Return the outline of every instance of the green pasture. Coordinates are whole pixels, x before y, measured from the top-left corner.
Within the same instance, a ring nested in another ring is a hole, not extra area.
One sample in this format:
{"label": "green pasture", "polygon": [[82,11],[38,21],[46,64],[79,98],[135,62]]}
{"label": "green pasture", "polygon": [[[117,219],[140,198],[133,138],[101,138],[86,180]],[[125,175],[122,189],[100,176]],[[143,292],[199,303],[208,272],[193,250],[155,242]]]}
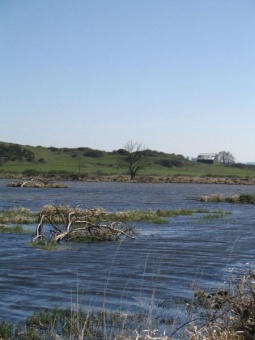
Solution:
{"label": "green pasture", "polygon": [[[126,169],[119,166],[124,157],[115,152],[107,152],[85,148],[48,148],[40,146],[35,147],[29,146],[21,146],[33,152],[36,159],[32,162],[21,160],[9,161],[1,160],[0,165],[0,172],[5,173],[21,173],[29,171],[34,171],[38,173],[50,173],[50,172],[100,176],[113,175],[126,175]],[[160,159],[169,160],[178,158],[178,155],[152,152],[152,156],[144,156],[143,161],[144,166],[138,175],[147,176],[169,177],[173,176],[226,177],[242,177],[255,178],[255,166],[241,169],[236,167],[231,167],[220,165],[203,164],[189,161],[185,161],[181,164],[177,166],[173,166],[169,167],[158,164]],[[100,152],[96,157],[89,157],[85,155],[89,151]]]}

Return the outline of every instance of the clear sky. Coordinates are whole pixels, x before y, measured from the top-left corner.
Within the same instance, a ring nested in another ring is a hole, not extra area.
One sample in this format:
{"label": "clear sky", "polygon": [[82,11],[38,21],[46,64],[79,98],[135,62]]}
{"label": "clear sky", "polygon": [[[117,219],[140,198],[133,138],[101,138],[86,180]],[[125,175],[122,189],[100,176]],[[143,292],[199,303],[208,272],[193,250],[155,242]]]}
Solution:
{"label": "clear sky", "polygon": [[130,140],[139,142],[149,149],[195,157],[200,153],[209,152],[230,151],[241,162],[255,161],[255,0],[249,0],[0,0],[0,141],[36,146],[77,147],[83,146],[108,151],[120,149]]}

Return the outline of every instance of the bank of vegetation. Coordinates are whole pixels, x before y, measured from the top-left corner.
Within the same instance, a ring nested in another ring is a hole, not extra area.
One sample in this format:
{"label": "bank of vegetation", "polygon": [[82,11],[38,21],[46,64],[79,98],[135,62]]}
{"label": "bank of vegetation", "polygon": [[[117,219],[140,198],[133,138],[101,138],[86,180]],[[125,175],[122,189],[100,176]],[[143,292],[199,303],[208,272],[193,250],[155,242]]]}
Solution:
{"label": "bank of vegetation", "polygon": [[133,181],[142,182],[163,182],[208,183],[249,184],[255,184],[255,166],[246,164],[231,164],[227,165],[217,164],[204,164],[195,162],[185,158],[183,155],[171,154],[147,149],[138,151],[135,147],[139,149],[139,145],[133,144],[127,144],[126,149],[120,149],[109,152],[84,147],[74,148],[67,148],[45,147],[40,146],[34,147],[0,142],[0,178],[21,178],[25,179],[39,177],[42,179],[47,179],[95,181],[99,180],[108,181],[130,181],[131,176],[138,166],[138,171],[132,179]]}

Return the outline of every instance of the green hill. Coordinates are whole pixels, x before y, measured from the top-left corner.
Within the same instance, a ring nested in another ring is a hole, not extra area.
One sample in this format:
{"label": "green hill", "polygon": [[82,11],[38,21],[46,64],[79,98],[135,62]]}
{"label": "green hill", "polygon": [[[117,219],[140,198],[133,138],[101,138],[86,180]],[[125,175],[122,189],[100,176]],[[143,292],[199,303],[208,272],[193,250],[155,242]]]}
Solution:
{"label": "green hill", "polygon": [[[62,148],[22,145],[10,143],[0,142],[0,173],[21,174],[33,175],[38,174],[68,174],[86,176],[101,176],[122,175],[126,175],[126,169],[119,166],[126,155],[126,151],[121,149],[110,152],[83,147],[75,148]],[[236,164],[232,166],[214,165],[202,164],[187,160],[184,156],[149,150],[140,151],[144,167],[139,173],[139,175],[146,176],[159,176],[163,177],[172,176],[207,176],[244,177],[255,178],[255,165]]]}

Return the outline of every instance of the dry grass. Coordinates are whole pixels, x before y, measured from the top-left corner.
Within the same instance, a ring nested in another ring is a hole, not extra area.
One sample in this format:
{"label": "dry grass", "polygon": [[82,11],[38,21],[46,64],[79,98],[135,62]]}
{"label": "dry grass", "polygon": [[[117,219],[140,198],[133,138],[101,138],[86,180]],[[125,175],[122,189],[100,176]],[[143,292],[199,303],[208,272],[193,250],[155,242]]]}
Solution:
{"label": "dry grass", "polygon": [[209,294],[200,291],[196,293],[197,302],[201,310],[202,315],[206,316],[205,321],[201,323],[201,319],[199,319],[195,322],[191,323],[184,331],[185,337],[190,340],[255,340],[255,274],[251,274],[242,277],[240,282],[233,285],[232,283],[228,292],[224,291],[219,291],[213,294]]}

